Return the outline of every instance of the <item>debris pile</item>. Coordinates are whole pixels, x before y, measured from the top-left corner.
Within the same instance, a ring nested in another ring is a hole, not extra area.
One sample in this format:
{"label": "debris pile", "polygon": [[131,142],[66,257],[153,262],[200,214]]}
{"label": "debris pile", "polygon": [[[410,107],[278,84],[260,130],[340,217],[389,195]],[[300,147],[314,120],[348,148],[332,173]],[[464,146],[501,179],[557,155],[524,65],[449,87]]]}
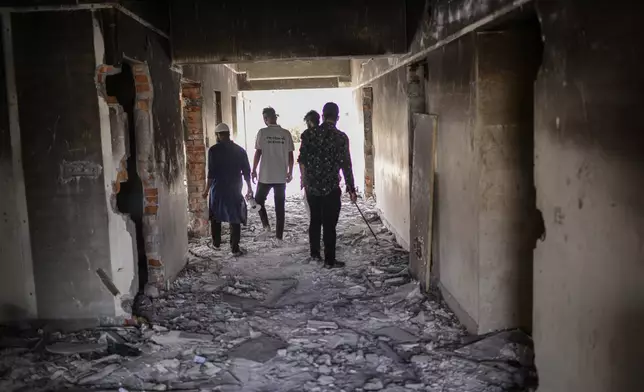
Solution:
{"label": "debris pile", "polygon": [[232,257],[227,249],[213,250],[206,239],[192,241],[190,262],[167,291],[146,290],[146,298],[153,303],[151,327],[98,328],[67,334],[43,331],[7,330],[0,344],[0,391],[47,391],[72,388],[130,391],[388,391],[485,392],[529,390],[534,384],[533,352],[529,338],[518,330],[474,338],[469,337],[452,313],[438,299],[424,295],[417,284],[410,279],[407,267],[408,254],[396,244],[393,235],[384,228],[371,204],[362,202],[361,206],[378,237],[377,243],[356,211],[346,202],[338,228],[338,258],[348,263],[345,269],[327,270],[308,262],[307,214],[300,200],[290,198],[287,202],[287,229],[284,242],[259,234],[261,225],[255,215],[243,232],[242,245],[249,253],[239,258]]}

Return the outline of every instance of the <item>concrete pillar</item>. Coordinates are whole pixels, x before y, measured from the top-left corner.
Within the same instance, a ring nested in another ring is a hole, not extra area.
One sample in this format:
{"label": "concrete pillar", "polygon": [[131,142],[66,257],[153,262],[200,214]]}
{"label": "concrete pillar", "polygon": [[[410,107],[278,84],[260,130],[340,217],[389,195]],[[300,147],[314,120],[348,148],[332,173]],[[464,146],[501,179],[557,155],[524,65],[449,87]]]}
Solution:
{"label": "concrete pillar", "polygon": [[536,43],[539,34],[530,30],[507,30],[477,33],[476,42],[477,67],[476,72],[476,139],[479,158],[479,211],[478,222],[479,296],[478,332],[483,333],[505,328],[522,327],[527,330],[531,329],[532,301],[532,264],[531,219],[534,207],[533,190],[533,87],[538,65]]}
{"label": "concrete pillar", "polygon": [[202,109],[203,103],[200,83],[184,82],[182,86],[184,135],[186,135],[186,154],[188,197],[189,225],[189,234],[196,236],[208,236],[208,210],[207,201],[202,196],[205,189],[206,167],[206,154],[204,124],[202,116]]}
{"label": "concrete pillar", "polygon": [[438,218],[436,229],[441,289],[447,302],[472,333],[484,333],[499,329],[518,327],[529,329],[531,310],[531,276],[532,264],[531,219],[534,206],[533,196],[532,137],[533,84],[538,64],[538,32],[530,29],[525,32],[512,30],[469,35],[428,56],[430,111],[438,115],[437,171],[438,181],[437,207],[434,216]]}

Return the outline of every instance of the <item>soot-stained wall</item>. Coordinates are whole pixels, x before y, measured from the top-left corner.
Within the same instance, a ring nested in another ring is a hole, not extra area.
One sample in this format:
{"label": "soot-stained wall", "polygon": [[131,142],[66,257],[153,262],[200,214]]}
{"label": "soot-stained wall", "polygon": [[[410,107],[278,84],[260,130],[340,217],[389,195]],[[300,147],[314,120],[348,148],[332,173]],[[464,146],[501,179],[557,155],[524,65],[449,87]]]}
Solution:
{"label": "soot-stained wall", "polygon": [[[435,2],[452,9],[423,29],[437,33],[422,46],[426,47],[445,37],[449,32],[490,15],[511,3],[536,7],[542,31],[543,61],[535,86],[534,123],[534,173],[537,207],[542,211],[546,229],[545,241],[537,244],[534,254],[534,297],[533,329],[540,391],[627,392],[641,389],[641,354],[644,343],[640,330],[644,321],[643,250],[644,222],[642,218],[644,207],[644,132],[640,115],[644,76],[640,68],[644,61],[644,48],[634,38],[641,29],[642,3],[629,1],[609,2],[587,0],[541,1],[446,1]],[[468,197],[476,195],[469,190],[479,182],[473,172],[479,158],[471,146],[472,89],[471,52],[457,48],[465,39],[429,53],[429,112],[439,114],[438,203],[451,203],[450,196],[457,197],[451,209],[464,208],[463,219],[472,223],[476,211]],[[457,230],[456,221],[444,217],[444,206],[437,211],[440,272],[442,278],[448,261],[466,256],[476,233]],[[355,60],[354,86],[367,81],[400,61],[383,59],[370,62]],[[466,291],[466,295],[459,295],[461,305],[472,307],[475,303],[469,291],[473,276],[466,274],[460,287],[456,276],[450,286]],[[465,262],[456,260],[459,270],[469,267]],[[450,151],[439,151],[447,145]]]}
{"label": "soot-stained wall", "polygon": [[623,392],[640,390],[642,382],[641,356],[644,340],[641,330],[644,323],[644,246],[644,128],[641,115],[644,86],[644,48],[635,37],[641,29],[644,6],[641,2],[622,1],[612,2],[571,0],[555,3],[537,2],[544,39],[544,60],[536,86],[535,121],[535,174],[538,207],[542,210],[547,232],[545,241],[537,246],[535,257],[535,322],[534,335],[541,392],[579,391],[592,392]]}
{"label": "soot-stained wall", "polygon": [[91,13],[86,11],[73,12],[44,12],[12,14],[13,41],[22,143],[22,152],[39,317],[43,319],[82,319],[114,315],[114,303],[109,292],[105,290],[96,274],[97,267],[110,272],[110,256],[102,165],[101,137],[94,77],[95,65]]}
{"label": "soot-stained wall", "polygon": [[440,263],[440,279],[450,306],[458,313],[460,318],[470,329],[474,329],[478,318],[478,236],[479,156],[475,148],[476,97],[475,82],[475,54],[474,37],[470,35],[439,50],[430,53],[427,59],[428,65],[427,101],[429,113],[438,114],[437,157],[436,173],[437,207],[434,213],[437,248],[433,249],[435,263]]}
{"label": "soot-stained wall", "polygon": [[409,183],[410,179],[409,160],[409,110],[407,94],[407,77],[405,68],[400,68],[375,81],[372,85],[373,91],[373,134],[374,154],[377,158],[375,162],[375,177],[378,179],[375,184],[377,199],[377,205],[386,223],[395,234],[402,246],[409,249],[410,205]]}
{"label": "soot-stained wall", "polygon": [[[160,262],[163,266],[166,279],[172,279],[183,267],[187,250],[187,191],[185,185],[185,164],[184,141],[181,119],[180,88],[181,75],[171,69],[172,63],[168,40],[147,28],[128,16],[115,10],[102,10],[103,31],[106,47],[106,60],[118,64],[125,60],[134,63],[144,63],[148,65],[153,92],[153,100],[151,109],[153,121],[153,135],[146,135],[153,144],[153,154],[156,182],[158,189],[158,207],[155,232],[151,234],[154,242],[158,242]],[[104,23],[112,19],[115,24]],[[135,132],[147,132],[138,128]]]}
{"label": "soot-stained wall", "polygon": [[[30,304],[29,297],[33,298],[35,294],[27,289],[27,282],[34,279],[26,265],[27,261],[23,259],[21,234],[17,200],[17,186],[14,174],[14,155],[12,151],[7,95],[6,75],[4,61],[0,61],[0,190],[0,249],[0,318],[0,322],[16,321],[30,316]],[[3,42],[0,40],[0,53],[4,52]]]}
{"label": "soot-stained wall", "polygon": [[501,17],[530,3],[532,0],[428,0],[429,6],[421,13],[419,4],[414,0],[409,3],[407,8],[415,10],[415,15],[408,19],[409,27],[416,24],[418,28],[405,54],[384,58],[374,58],[367,61],[363,59],[352,60],[352,78],[354,86],[368,83],[373,79],[378,77],[393,66],[402,62],[421,51],[434,47],[456,34],[460,34],[467,29],[472,32],[471,26],[487,19],[493,20]]}

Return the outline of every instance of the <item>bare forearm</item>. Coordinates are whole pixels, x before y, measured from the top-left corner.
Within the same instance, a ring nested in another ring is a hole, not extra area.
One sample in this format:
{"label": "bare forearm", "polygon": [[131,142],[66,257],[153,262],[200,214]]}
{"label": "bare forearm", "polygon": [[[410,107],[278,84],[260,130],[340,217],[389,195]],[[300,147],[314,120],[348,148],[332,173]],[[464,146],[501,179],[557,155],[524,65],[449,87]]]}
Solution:
{"label": "bare forearm", "polygon": [[288,158],[288,173],[291,175],[293,173],[294,161],[294,157],[293,152],[290,152]]}
{"label": "bare forearm", "polygon": [[203,192],[203,196],[205,199],[208,195],[212,185],[213,181],[213,179],[209,179],[211,178],[207,179],[206,187],[204,191]]}
{"label": "bare forearm", "polygon": [[261,150],[256,150],[254,157],[253,163],[253,167],[252,171],[255,172],[256,172],[261,158],[262,153]]}

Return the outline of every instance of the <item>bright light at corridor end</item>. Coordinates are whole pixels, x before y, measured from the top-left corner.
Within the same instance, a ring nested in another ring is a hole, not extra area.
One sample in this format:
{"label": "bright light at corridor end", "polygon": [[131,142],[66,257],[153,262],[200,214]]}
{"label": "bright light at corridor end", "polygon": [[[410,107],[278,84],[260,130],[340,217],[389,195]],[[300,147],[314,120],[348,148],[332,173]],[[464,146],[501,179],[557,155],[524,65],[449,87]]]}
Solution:
{"label": "bright light at corridor end", "polygon": [[[246,91],[239,93],[238,114],[240,130],[237,142],[247,150],[251,164],[255,150],[255,138],[259,130],[265,126],[262,114],[262,109],[269,106],[275,109],[278,115],[278,124],[284,128],[291,131],[295,144],[295,157],[296,161],[299,153],[299,137],[306,128],[303,118],[307,112],[314,110],[321,114],[324,104],[331,101],[337,103],[340,109],[340,117],[337,127],[348,135],[349,139],[356,185],[361,189],[364,176],[364,131],[359,121],[357,101],[353,97],[354,90],[350,88],[330,88],[324,89]],[[299,167],[296,163],[294,169],[294,178],[287,188],[287,195],[295,195],[300,194],[300,176]]]}

